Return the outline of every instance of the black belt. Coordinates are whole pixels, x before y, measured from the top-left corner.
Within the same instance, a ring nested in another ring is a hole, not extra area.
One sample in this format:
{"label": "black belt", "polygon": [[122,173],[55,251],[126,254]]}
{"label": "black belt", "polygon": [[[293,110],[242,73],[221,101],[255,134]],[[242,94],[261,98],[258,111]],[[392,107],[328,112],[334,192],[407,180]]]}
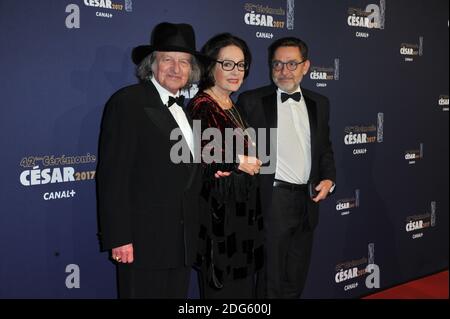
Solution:
{"label": "black belt", "polygon": [[278,180],[274,180],[274,182],[273,187],[277,187],[286,189],[292,191],[307,191],[307,184],[297,184],[289,183],[284,181]]}

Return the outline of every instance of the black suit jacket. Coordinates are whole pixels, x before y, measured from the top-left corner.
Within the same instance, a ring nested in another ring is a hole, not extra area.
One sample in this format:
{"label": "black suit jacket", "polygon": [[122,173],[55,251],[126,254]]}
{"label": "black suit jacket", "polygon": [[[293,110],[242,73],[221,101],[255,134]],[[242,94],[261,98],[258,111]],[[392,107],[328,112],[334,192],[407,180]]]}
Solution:
{"label": "black suit jacket", "polygon": [[[336,174],[333,151],[329,135],[329,102],[326,97],[306,89],[302,88],[302,92],[306,103],[309,119],[311,134],[311,171],[309,181],[315,185],[322,180],[329,179],[336,182]],[[250,126],[255,129],[262,128],[268,129],[273,128],[277,128],[277,99],[276,86],[272,85],[254,90],[245,92],[240,95],[237,104],[240,110],[246,118]],[[273,185],[275,174],[261,174],[261,188],[263,204],[263,209],[270,209]],[[307,203],[310,225],[314,228],[318,222],[318,204],[309,199]],[[276,153],[276,136],[271,136],[269,131],[266,131],[266,149]]]}
{"label": "black suit jacket", "polygon": [[198,224],[198,196],[201,178],[196,164],[174,164],[170,158],[171,147],[179,141],[170,141],[170,132],[178,126],[167,107],[163,104],[157,91],[152,83],[146,82],[121,89],[112,96],[106,104],[101,129],[97,175],[97,187],[100,233],[102,246],[105,250],[132,243],[134,250],[134,266],[155,269],[173,268],[193,264],[197,250]]}

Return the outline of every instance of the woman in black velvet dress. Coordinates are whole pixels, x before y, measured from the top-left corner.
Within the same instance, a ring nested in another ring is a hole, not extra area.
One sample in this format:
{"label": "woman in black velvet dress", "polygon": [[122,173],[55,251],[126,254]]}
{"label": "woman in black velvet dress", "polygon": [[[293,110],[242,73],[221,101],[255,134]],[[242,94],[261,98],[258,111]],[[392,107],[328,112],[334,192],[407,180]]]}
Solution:
{"label": "woman in black velvet dress", "polygon": [[[250,155],[256,146],[254,138],[244,132],[247,128],[247,123],[235,107],[230,95],[239,89],[244,79],[248,74],[251,61],[250,51],[244,41],[230,34],[220,34],[209,40],[202,49],[202,53],[210,58],[211,62],[206,66],[199,86],[200,92],[189,102],[188,111],[193,120],[201,120],[201,132],[211,127],[221,132],[222,140],[218,141],[213,138],[202,140],[203,185],[201,197],[202,203],[200,240],[201,246],[198,257],[201,283],[200,291],[203,298],[254,298],[254,275],[263,265],[263,222],[260,207],[258,177],[261,162],[255,157]],[[225,140],[227,129],[238,129],[230,141]],[[231,154],[231,161],[227,160],[227,153]],[[240,149],[237,145],[244,145]]]}

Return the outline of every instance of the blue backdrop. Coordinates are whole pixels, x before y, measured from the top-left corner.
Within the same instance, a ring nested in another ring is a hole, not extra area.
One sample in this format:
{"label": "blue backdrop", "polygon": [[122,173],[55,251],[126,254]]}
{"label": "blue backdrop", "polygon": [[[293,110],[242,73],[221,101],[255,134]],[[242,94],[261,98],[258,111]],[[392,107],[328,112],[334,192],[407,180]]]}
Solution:
{"label": "blue backdrop", "polygon": [[[305,298],[354,298],[377,291],[366,285],[366,266],[374,264],[379,267],[381,289],[448,268],[449,156],[448,96],[449,80],[449,2],[445,0],[233,0],[166,0],[162,1],[126,0],[61,0],[27,1],[0,0],[0,86],[2,97],[0,112],[0,143],[2,172],[0,182],[0,298],[116,298],[114,266],[99,249],[94,181],[100,120],[104,105],[109,96],[119,88],[136,82],[130,54],[133,47],[148,42],[154,25],[163,21],[191,23],[195,28],[199,47],[210,37],[221,32],[231,32],[245,39],[251,47],[254,57],[252,71],[242,90],[268,84],[267,47],[274,39],[289,35],[297,36],[309,43],[312,71],[302,85],[330,97],[331,103],[331,132],[338,172],[337,193],[322,204],[320,222],[316,234],[310,273],[304,294]],[[190,296],[198,297],[197,287],[193,281]]]}

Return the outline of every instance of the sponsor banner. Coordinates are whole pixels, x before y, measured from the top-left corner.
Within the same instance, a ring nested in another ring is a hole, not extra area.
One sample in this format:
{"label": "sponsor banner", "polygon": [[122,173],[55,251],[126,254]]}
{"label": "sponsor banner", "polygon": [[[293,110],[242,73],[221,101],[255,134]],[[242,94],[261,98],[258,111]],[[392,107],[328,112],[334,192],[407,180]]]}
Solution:
{"label": "sponsor banner", "polygon": [[311,66],[309,76],[311,80],[316,82],[316,86],[319,87],[326,87],[330,81],[337,81],[339,80],[340,72],[340,61],[337,57],[335,60],[334,58],[334,64],[332,67],[318,66]]}
{"label": "sponsor banner", "polygon": [[414,44],[408,43],[401,43],[400,48],[400,55],[405,58],[404,59],[405,62],[414,62],[416,57],[420,57],[423,56],[423,47],[424,41],[423,37],[419,37],[419,42]]}
{"label": "sponsor banner", "polygon": [[[375,243],[368,243],[368,255],[360,258],[338,263],[335,267],[334,280],[335,284],[340,287],[346,292],[353,290],[365,285],[367,289],[380,288],[380,269],[375,263]],[[364,279],[363,284],[361,281]]]}
{"label": "sponsor banner", "polygon": [[378,113],[377,118],[377,122],[373,124],[365,125],[358,125],[346,126],[344,129],[344,145],[353,148],[352,152],[354,156],[359,156],[367,154],[369,145],[377,143],[382,143],[384,138],[384,113]]}
{"label": "sponsor banner", "polygon": [[416,239],[424,237],[427,230],[431,227],[436,227],[436,202],[432,201],[430,204],[430,211],[423,214],[417,214],[406,217],[405,226],[405,232],[411,235],[411,239]]}
{"label": "sponsor banner", "polygon": [[105,20],[110,20],[117,16],[133,12],[133,0],[82,0],[80,5],[69,3],[67,4],[65,12],[67,13],[65,22],[66,28],[71,29],[77,29],[81,28],[81,17],[85,14],[89,15],[93,15],[97,18]]}
{"label": "sponsor banner", "polygon": [[420,143],[420,145],[418,149],[414,149],[405,151],[405,155],[404,157],[407,162],[411,165],[414,164],[416,164],[416,161],[423,159],[424,153],[424,144],[422,143]]}
{"label": "sponsor banner", "polygon": [[438,106],[444,111],[448,112],[449,110],[449,95],[441,95],[439,98],[438,102]]}
{"label": "sponsor banner", "polygon": [[284,30],[294,30],[295,20],[295,0],[287,0],[285,1],[260,1],[245,2],[243,8],[243,21],[245,25],[252,28],[256,28],[255,37],[259,39],[266,39],[271,40],[275,37],[274,32]]}
{"label": "sponsor banner", "polygon": [[348,215],[354,210],[352,209],[358,208],[360,205],[360,190],[356,189],[353,197],[341,199],[336,200],[336,211],[339,212],[341,216]]}
{"label": "sponsor banner", "polygon": [[45,188],[41,195],[44,201],[74,198],[77,193],[75,188],[76,183],[95,180],[95,170],[96,156],[89,153],[84,155],[67,156],[65,155],[57,156],[53,155],[33,156],[26,156],[21,159],[20,164],[21,170],[19,174],[19,181],[22,186],[26,188],[33,188],[38,187]]}
{"label": "sponsor banner", "polygon": [[386,0],[380,0],[379,4],[373,4],[375,3],[367,4],[366,8],[362,8],[351,6],[347,11],[347,24],[350,28],[354,29],[355,28],[359,30],[355,32],[355,37],[360,38],[369,38],[371,34],[369,31],[376,30],[385,30]]}

